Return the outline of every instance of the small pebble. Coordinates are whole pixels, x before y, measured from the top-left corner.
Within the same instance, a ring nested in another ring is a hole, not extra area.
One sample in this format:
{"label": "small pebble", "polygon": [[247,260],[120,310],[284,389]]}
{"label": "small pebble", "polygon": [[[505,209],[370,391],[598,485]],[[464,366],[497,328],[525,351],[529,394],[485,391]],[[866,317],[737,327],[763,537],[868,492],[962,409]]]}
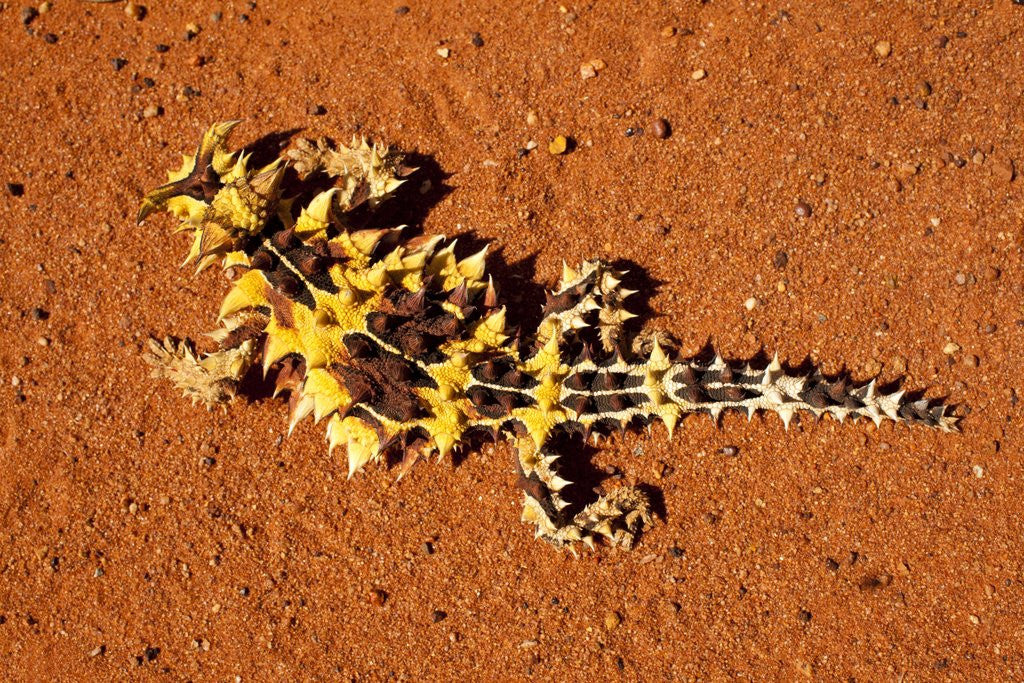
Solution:
{"label": "small pebble", "polygon": [[215,23],[220,22],[223,17],[223,13],[219,11],[215,11],[210,14],[210,20]]}
{"label": "small pebble", "polygon": [[959,345],[954,342],[949,342],[945,344],[942,350],[945,355],[953,355],[960,351],[961,349],[960,345]]}
{"label": "small pebble", "polygon": [[699,81],[707,77],[707,72],[703,69],[698,69],[693,71],[691,75],[691,79],[695,81]]}
{"label": "small pebble", "polygon": [[652,131],[655,137],[659,139],[667,139],[671,134],[671,127],[667,120],[663,118],[658,118],[653,122]]}
{"label": "small pebble", "polygon": [[394,8],[394,13],[398,16],[404,16],[410,12],[410,8],[406,5],[402,5]]}
{"label": "small pebble", "polygon": [[480,33],[474,32],[471,36],[470,43],[475,47],[479,48],[484,46],[484,41]]}
{"label": "small pebble", "polygon": [[757,301],[756,297],[751,297],[744,301],[744,307],[749,311],[753,310],[758,304],[758,299]]}
{"label": "small pebble", "polygon": [[587,80],[593,78],[597,76],[597,72],[593,65],[588,62],[586,62],[580,65],[579,70],[580,76],[582,80]]}
{"label": "small pebble", "polygon": [[812,213],[812,209],[810,205],[803,201],[801,201],[796,204],[794,209],[797,216],[804,218],[810,217]]}
{"label": "small pebble", "polygon": [[732,445],[728,445],[719,449],[718,452],[719,454],[730,457],[734,457],[738,455],[739,451],[739,447]]}
{"label": "small pebble", "polygon": [[435,51],[439,56],[445,59],[449,57],[451,52],[449,48],[439,48]]}
{"label": "small pebble", "polygon": [[940,35],[935,37],[934,43],[937,49],[944,49],[948,44],[949,40],[948,36],[944,35]]}
{"label": "small pebble", "polygon": [[610,631],[615,629],[621,624],[622,618],[617,612],[612,611],[607,613],[604,617],[604,626],[606,630]]}
{"label": "small pebble", "polygon": [[788,263],[788,256],[787,252],[783,250],[778,250],[773,259],[773,265],[778,269],[784,269]]}
{"label": "small pebble", "polygon": [[389,595],[385,591],[378,589],[372,589],[369,594],[369,602],[373,605],[379,607],[384,605]]}
{"label": "small pebble", "polygon": [[27,6],[22,8],[20,16],[21,23],[26,26],[30,25],[38,16],[38,11],[33,7]]}
{"label": "small pebble", "polygon": [[58,42],[58,35],[51,33],[46,33],[43,37],[44,41],[49,44],[54,44]]}
{"label": "small pebble", "polygon": [[50,315],[48,311],[42,308],[37,306],[32,308],[30,314],[34,321],[44,321],[48,319]]}
{"label": "small pebble", "polygon": [[527,125],[532,126],[536,126],[539,120],[537,113],[532,110],[527,113],[526,120]]}
{"label": "small pebble", "polygon": [[319,104],[311,104],[307,106],[307,114],[313,116],[321,116],[325,114],[327,110],[323,105]]}
{"label": "small pebble", "polygon": [[957,285],[962,286],[966,284],[967,280],[967,275],[962,272],[957,272],[955,275],[954,280]]}
{"label": "small pebble", "polygon": [[146,15],[147,11],[146,7],[138,4],[130,0],[125,6],[124,11],[126,15],[137,21],[143,20]]}
{"label": "small pebble", "polygon": [[932,88],[931,84],[927,81],[922,80],[918,84],[916,88],[916,92],[919,97],[924,98],[929,97],[932,93]]}
{"label": "small pebble", "polygon": [[963,362],[967,367],[974,368],[978,367],[980,360],[977,355],[970,354],[965,357]]}
{"label": "small pebble", "polygon": [[431,616],[433,623],[439,623],[447,618],[447,613],[441,610],[434,610]]}
{"label": "small pebble", "polygon": [[49,338],[42,336],[36,339],[37,345],[42,347],[46,347],[50,346],[51,342]]}
{"label": "small pebble", "polygon": [[115,71],[119,71],[127,65],[128,61],[123,58],[118,57],[116,58],[112,58],[110,61]]}
{"label": "small pebble", "polygon": [[152,118],[157,117],[162,115],[163,111],[162,107],[155,105],[149,105],[144,109],[142,114],[143,118]]}
{"label": "small pebble", "polygon": [[807,623],[811,621],[812,617],[811,612],[805,609],[801,609],[798,614],[798,619],[802,622]]}
{"label": "small pebble", "polygon": [[979,465],[973,465],[972,468],[972,473],[976,478],[980,479],[984,477],[984,469]]}
{"label": "small pebble", "polygon": [[676,28],[670,25],[666,25],[661,29],[660,34],[663,38],[670,38],[676,35]]}
{"label": "small pebble", "polygon": [[95,657],[100,656],[104,654],[106,649],[105,645],[101,644],[90,651],[88,654],[89,657]]}
{"label": "small pebble", "polygon": [[888,57],[891,53],[892,47],[890,41],[880,41],[874,45],[874,51],[879,57],[884,58]]}
{"label": "small pebble", "polygon": [[560,155],[566,153],[568,146],[568,141],[566,137],[562,135],[557,136],[549,143],[548,150],[552,155]]}
{"label": "small pebble", "polygon": [[12,182],[6,183],[6,188],[9,194],[14,197],[20,197],[24,195],[24,185],[20,183]]}
{"label": "small pebble", "polygon": [[154,49],[158,53],[165,53],[170,50],[170,46],[166,44],[156,44]]}

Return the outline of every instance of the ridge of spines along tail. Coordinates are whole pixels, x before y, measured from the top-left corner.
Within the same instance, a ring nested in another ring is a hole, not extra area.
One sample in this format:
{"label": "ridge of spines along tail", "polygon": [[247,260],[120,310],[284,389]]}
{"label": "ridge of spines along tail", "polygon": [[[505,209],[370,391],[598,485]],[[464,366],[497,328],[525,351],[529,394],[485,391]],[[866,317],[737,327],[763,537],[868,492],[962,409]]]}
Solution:
{"label": "ridge of spines along tail", "polygon": [[[558,405],[555,411],[557,428],[592,435],[596,443],[600,434],[625,429],[631,424],[665,423],[670,439],[680,418],[689,413],[706,413],[718,424],[722,412],[737,411],[751,419],[757,411],[775,412],[787,428],[799,413],[819,419],[828,414],[842,422],[848,417],[871,419],[877,426],[886,420],[950,431],[957,430],[957,418],[947,414],[947,406],[923,399],[908,400],[903,391],[879,392],[875,380],[856,386],[845,379],[827,380],[816,370],[808,375],[789,374],[776,356],[762,369],[728,363],[719,355],[706,362],[693,359],[673,360],[657,334],[639,338],[632,353],[625,352],[623,324],[633,316],[624,310],[623,301],[635,292],[620,287],[624,274],[599,261],[589,261],[576,270],[564,266],[561,284],[549,295],[537,336],[535,358],[575,355],[573,362],[539,364],[558,374]],[[649,522],[651,509],[643,493],[632,487],[620,486],[569,518],[566,514],[567,503],[560,492],[571,483],[559,475],[558,456],[548,445],[548,432],[527,424],[529,438],[519,438],[518,470],[525,500],[524,519],[536,525],[538,535],[559,546],[578,541],[591,545],[601,535],[617,545],[630,546],[637,531]],[[551,410],[551,405],[538,398],[540,411]]]}

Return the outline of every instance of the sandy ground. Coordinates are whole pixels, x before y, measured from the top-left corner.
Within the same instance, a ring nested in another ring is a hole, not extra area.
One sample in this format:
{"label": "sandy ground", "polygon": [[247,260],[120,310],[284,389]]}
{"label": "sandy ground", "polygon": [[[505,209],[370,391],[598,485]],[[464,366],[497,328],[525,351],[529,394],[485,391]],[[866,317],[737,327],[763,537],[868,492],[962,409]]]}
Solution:
{"label": "sandy ground", "polygon": [[[720,0],[655,3],[456,2],[342,3],[321,11],[291,3],[153,3],[140,21],[119,5],[59,0],[34,19],[16,2],[3,3],[0,121],[0,305],[0,677],[6,680],[535,679],[689,680],[694,679],[1006,680],[1024,677],[1021,416],[1024,281],[1021,260],[1024,153],[1024,7],[1010,2],[757,3]],[[575,559],[539,543],[521,522],[508,444],[490,445],[452,462],[422,465],[399,483],[382,467],[346,482],[343,462],[327,457],[322,428],[306,423],[285,440],[286,410],[275,400],[236,401],[223,414],[194,409],[168,386],[150,380],[139,354],[148,336],[211,330],[226,281],[214,272],[195,277],[177,267],[187,248],[165,217],[134,226],[140,193],[160,182],[210,122],[244,118],[236,140],[271,150],[294,134],[371,135],[420,154],[421,170],[407,192],[375,219],[498,246],[494,267],[518,319],[529,320],[566,261],[600,257],[630,264],[646,286],[650,327],[669,331],[689,354],[711,342],[733,360],[778,350],[783,360],[904,384],[958,405],[962,434],[825,422],[784,429],[777,418],[688,419],[670,443],[661,426],[582,452],[594,465],[660,489],[661,518],[630,553],[603,548]],[[559,133],[576,141],[570,154],[549,155],[547,143]],[[660,116],[672,125],[667,140],[652,134]],[[603,61],[594,78],[581,78],[582,63]]]}

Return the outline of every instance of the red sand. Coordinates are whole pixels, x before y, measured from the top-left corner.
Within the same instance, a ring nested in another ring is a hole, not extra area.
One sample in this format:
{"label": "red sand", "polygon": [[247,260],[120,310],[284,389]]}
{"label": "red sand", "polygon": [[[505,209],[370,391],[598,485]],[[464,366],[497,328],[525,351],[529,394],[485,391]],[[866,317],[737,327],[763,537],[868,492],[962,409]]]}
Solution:
{"label": "red sand", "polygon": [[[1008,171],[1024,167],[1024,8],[1006,0],[966,3],[759,4],[722,1],[588,4],[422,2],[400,16],[389,3],[350,3],[349,9],[152,3],[142,22],[126,17],[123,5],[58,0],[25,31],[17,3],[4,6],[0,112],[0,182],[23,184],[23,197],[0,189],[0,381],[0,511],[0,677],[9,680],[138,680],[165,674],[174,680],[363,679],[720,679],[729,677],[885,680],[1024,678],[1020,403],[1024,319],[1021,254],[1023,180]],[[210,330],[226,282],[213,272],[194,279],[176,267],[187,249],[166,218],[135,227],[136,204],[212,121],[244,117],[239,143],[297,129],[346,139],[357,130],[426,156],[428,162],[406,197],[382,213],[381,222],[417,221],[426,233],[471,234],[502,248],[495,267],[520,318],[535,315],[537,289],[517,301],[518,277],[552,284],[562,263],[597,257],[635,262],[657,283],[650,326],[672,332],[690,354],[710,339],[731,359],[774,350],[794,365],[809,357],[829,371],[896,379],[961,405],[963,434],[805,422],[786,433],[778,419],[687,419],[671,443],[662,429],[604,443],[593,461],[662,489],[663,517],[629,554],[604,548],[576,559],[538,543],[521,523],[508,443],[485,447],[458,463],[423,464],[401,482],[379,467],[346,483],[344,463],[328,458],[321,428],[306,423],[285,441],[286,410],[278,401],[236,402],[223,413],[195,410],[168,386],[150,380],[139,353],[147,336]],[[554,158],[546,145],[558,133],[576,139],[574,152]],[[596,57],[608,64],[594,79],[581,80],[579,65]],[[657,116],[672,123],[669,140],[651,134]],[[521,159],[516,152],[532,138],[541,146]],[[203,28],[190,42],[182,35],[191,21]],[[809,219],[793,213],[800,200],[813,208]]]}

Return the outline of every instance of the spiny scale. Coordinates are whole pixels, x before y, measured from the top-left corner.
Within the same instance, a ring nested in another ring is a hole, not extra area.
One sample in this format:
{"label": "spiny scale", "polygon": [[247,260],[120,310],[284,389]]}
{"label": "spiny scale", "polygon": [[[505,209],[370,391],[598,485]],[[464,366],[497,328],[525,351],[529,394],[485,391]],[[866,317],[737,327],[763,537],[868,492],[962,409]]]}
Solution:
{"label": "spiny scale", "polygon": [[[372,208],[388,198],[411,172],[397,152],[355,140],[350,147],[303,139],[284,157],[260,169],[249,169],[247,155],[227,151],[226,142],[237,121],[214,124],[204,135],[196,153],[143,200],[138,222],[161,208],[183,219],[180,230],[194,233],[187,261],[201,270],[219,262],[234,279],[218,313],[222,327],[211,335],[219,349],[196,355],[189,341],[154,343],[148,356],[156,375],[170,379],[189,396],[210,406],[232,399],[249,368],[258,368],[275,383],[275,393],[289,393],[289,432],[307,415],[324,422],[330,449],[345,449],[349,476],[392,451],[400,461],[399,477],[424,455],[446,455],[477,433],[516,440],[518,480],[524,492],[523,519],[536,525],[537,535],[558,546],[581,542],[591,547],[599,536],[627,548],[651,519],[649,502],[640,490],[622,485],[575,511],[562,493],[571,483],[561,476],[555,436],[576,431],[594,435],[661,420],[672,434],[683,414],[701,412],[717,420],[724,410],[777,412],[787,427],[797,414],[903,422],[954,431],[957,422],[940,406],[877,391],[874,382],[861,386],[787,374],[777,358],[764,369],[734,366],[717,357],[711,363],[672,359],[656,336],[645,353],[629,353],[623,324],[633,316],[622,305],[633,292],[622,288],[623,275],[600,261],[587,261],[577,269],[564,266],[560,285],[550,293],[537,332],[512,339],[493,284],[485,271],[486,249],[459,259],[453,241],[431,236],[404,238],[399,230],[350,230],[345,215],[365,202]],[[297,196],[282,197],[284,187],[295,187]],[[290,163],[298,178],[287,178]]]}

